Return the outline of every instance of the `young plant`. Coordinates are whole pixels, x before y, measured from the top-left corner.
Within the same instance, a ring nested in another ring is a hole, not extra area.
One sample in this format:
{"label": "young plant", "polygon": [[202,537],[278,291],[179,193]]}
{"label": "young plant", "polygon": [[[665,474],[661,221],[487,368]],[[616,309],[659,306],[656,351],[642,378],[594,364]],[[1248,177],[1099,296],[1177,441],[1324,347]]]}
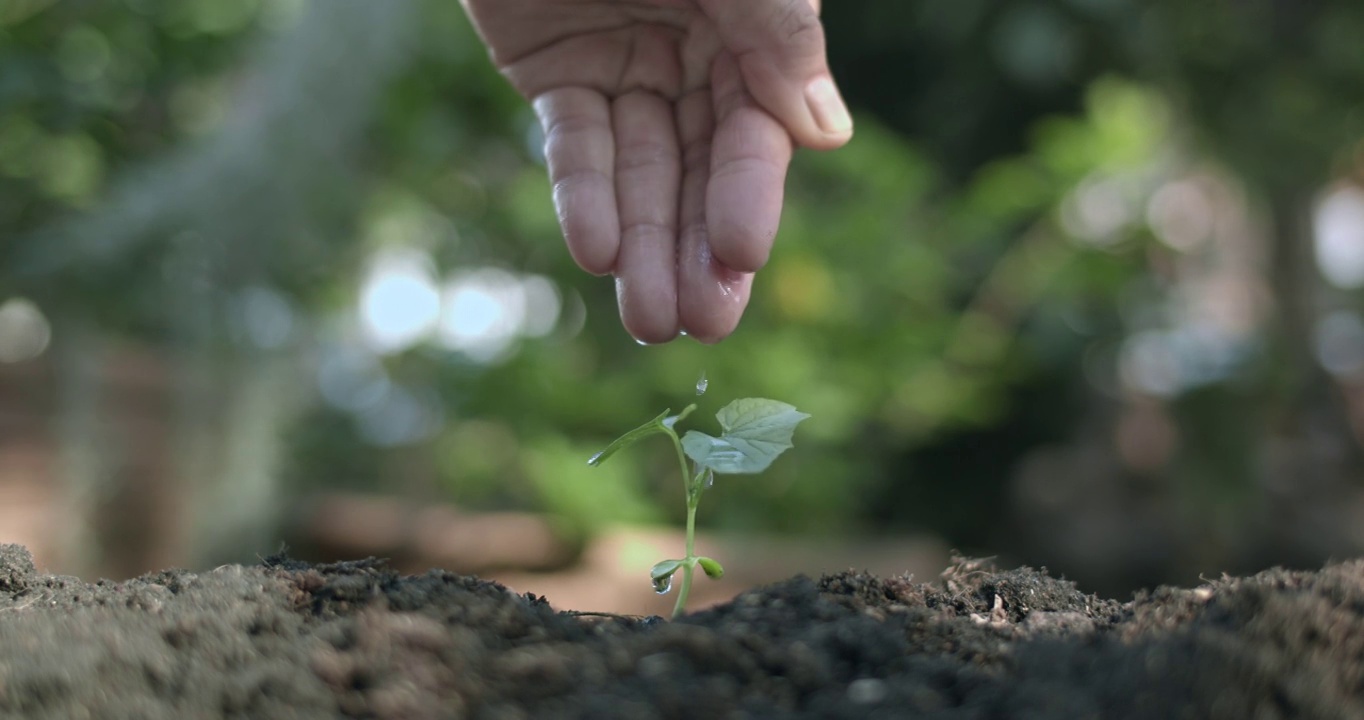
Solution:
{"label": "young plant", "polygon": [[[599,465],[615,453],[644,438],[657,434],[669,436],[675,448],[684,484],[687,506],[685,557],[678,559],[666,559],[655,564],[650,573],[655,591],[662,595],[670,591],[674,575],[681,572],[682,582],[673,612],[674,619],[682,614],[692,582],[694,570],[698,565],[709,578],[718,579],[724,574],[723,566],[712,558],[696,556],[694,548],[696,510],[702,493],[712,485],[715,474],[754,474],[762,472],[782,453],[793,445],[791,440],[795,427],[809,415],[786,403],[760,398],[745,398],[732,401],[716,414],[723,431],[718,438],[690,429],[680,439],[674,427],[696,409],[696,404],[687,405],[678,415],[670,416],[668,409],[648,422],[624,434],[587,461],[593,466]],[[698,391],[704,391],[704,386],[698,382]],[[689,457],[692,462],[691,470],[686,464]]]}

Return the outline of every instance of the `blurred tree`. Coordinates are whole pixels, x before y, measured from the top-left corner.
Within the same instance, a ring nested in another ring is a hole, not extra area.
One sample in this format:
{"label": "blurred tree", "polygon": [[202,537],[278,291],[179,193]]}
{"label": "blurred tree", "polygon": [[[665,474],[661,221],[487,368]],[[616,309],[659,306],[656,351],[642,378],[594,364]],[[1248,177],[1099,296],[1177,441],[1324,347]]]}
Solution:
{"label": "blurred tree", "polygon": [[581,276],[561,247],[532,115],[492,71],[457,4],[433,0],[403,2],[214,0],[87,3],[16,0],[0,5],[0,237],[0,296],[27,296],[52,317],[72,496],[95,506],[118,458],[99,379],[122,343],[135,342],[169,361],[178,462],[165,474],[192,486],[191,563],[258,552],[287,475],[295,492],[338,486],[410,493],[488,508],[537,507],[585,534],[612,522],[662,520],[677,507],[666,446],[627,455],[607,473],[579,465],[604,441],[664,408],[684,405],[703,370],[712,382],[698,418],[737,395],[771,395],[812,413],[792,454],[759,481],[728,480],[706,523],[804,533],[930,529],[969,549],[1007,548],[1063,570],[1143,564],[1156,580],[1176,564],[1218,569],[1258,528],[1245,522],[1270,475],[1315,472],[1322,460],[1275,466],[1270,455],[1304,415],[1336,443],[1357,449],[1311,350],[1323,286],[1310,264],[1308,221],[1316,195],[1334,176],[1357,172],[1364,73],[1352,45],[1363,12],[1350,2],[1141,3],[1130,0],[1019,0],[1010,3],[850,0],[825,7],[835,70],[859,116],[858,139],[838,154],[798,156],[777,253],[757,281],[744,327],[722,345],[637,348],[617,325],[611,281]]}
{"label": "blurred tree", "polygon": [[[181,455],[170,474],[190,483],[191,555],[228,539],[270,531],[277,501],[271,480],[280,426],[290,415],[294,368],[275,343],[227,343],[229,324],[253,298],[287,317],[291,311],[279,292],[307,302],[306,290],[342,274],[349,204],[355,191],[354,152],[394,71],[406,65],[414,4],[378,8],[358,1],[309,5],[290,15],[282,4],[266,9],[251,1],[216,3],[136,3],[131,6],[23,3],[4,17],[0,121],[8,202],[0,206],[6,233],[23,239],[5,247],[5,285],[36,300],[57,322],[58,383],[78,389],[59,410],[67,457],[68,494],[75,512],[71,565],[90,568],[95,547],[117,552],[117,538],[86,538],[79,528],[98,528],[91,516],[117,488],[120,463],[146,464],[145,458],[119,457],[120,430],[99,421],[106,348],[124,338],[161,344],[175,361],[175,423]],[[247,69],[238,68],[241,38],[257,27],[263,32]],[[104,168],[142,160],[139,170],[115,175]],[[159,541],[181,546],[183,538],[165,537]]]}
{"label": "blurred tree", "polygon": [[[1364,29],[1364,6],[1343,0],[1294,3],[1267,1],[1197,7],[1171,1],[1153,6],[1136,50],[1136,66],[1166,86],[1194,127],[1197,141],[1236,172],[1265,213],[1270,255],[1267,266],[1276,309],[1269,339],[1276,352],[1270,368],[1277,407],[1269,409],[1272,434],[1302,435],[1307,432],[1337,434],[1340,446],[1354,449],[1354,472],[1359,471],[1358,449],[1327,375],[1312,355],[1323,282],[1313,262],[1312,210],[1324,186],[1341,173],[1357,173],[1359,142],[1364,136],[1364,57],[1357,52],[1356,36]],[[1304,415],[1327,413],[1314,421]]]}

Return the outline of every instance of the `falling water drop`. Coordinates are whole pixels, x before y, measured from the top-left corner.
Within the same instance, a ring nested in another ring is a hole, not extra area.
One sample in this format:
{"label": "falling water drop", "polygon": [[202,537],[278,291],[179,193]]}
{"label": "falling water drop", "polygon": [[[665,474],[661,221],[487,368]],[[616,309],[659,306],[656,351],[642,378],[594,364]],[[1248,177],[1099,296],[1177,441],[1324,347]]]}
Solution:
{"label": "falling water drop", "polygon": [[696,394],[699,396],[704,395],[708,387],[708,380],[705,371],[703,370],[696,384]]}
{"label": "falling water drop", "polygon": [[653,580],[653,587],[655,592],[660,595],[666,594],[671,591],[672,583],[672,575],[670,574],[666,576],[657,578]]}

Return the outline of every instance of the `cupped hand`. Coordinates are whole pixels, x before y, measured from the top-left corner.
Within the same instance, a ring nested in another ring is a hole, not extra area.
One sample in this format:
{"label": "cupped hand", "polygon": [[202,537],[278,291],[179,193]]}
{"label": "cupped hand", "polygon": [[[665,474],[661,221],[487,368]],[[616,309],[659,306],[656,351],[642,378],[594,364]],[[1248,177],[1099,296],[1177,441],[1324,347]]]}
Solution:
{"label": "cupped hand", "polygon": [[666,342],[682,331],[706,343],[720,340],[733,332],[748,302],[753,274],[765,264],[778,228],[786,173],[794,145],[831,150],[851,138],[851,121],[828,70],[817,0],[462,0],[499,70],[532,103],[543,127],[555,206],[570,253],[584,271],[615,275],[621,322],[635,338],[648,343]]}

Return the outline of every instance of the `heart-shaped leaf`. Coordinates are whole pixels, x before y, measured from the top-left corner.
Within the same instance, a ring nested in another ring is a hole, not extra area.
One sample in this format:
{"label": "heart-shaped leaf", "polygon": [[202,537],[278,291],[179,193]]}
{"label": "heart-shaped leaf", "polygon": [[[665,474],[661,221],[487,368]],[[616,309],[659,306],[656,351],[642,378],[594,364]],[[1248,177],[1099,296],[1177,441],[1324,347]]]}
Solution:
{"label": "heart-shaped leaf", "polygon": [[786,403],[760,398],[743,398],[731,402],[716,414],[723,431],[719,439],[697,431],[689,431],[682,439],[683,450],[693,461],[718,473],[729,474],[762,472],[783,452],[792,446],[791,440],[795,427],[809,415]]}

